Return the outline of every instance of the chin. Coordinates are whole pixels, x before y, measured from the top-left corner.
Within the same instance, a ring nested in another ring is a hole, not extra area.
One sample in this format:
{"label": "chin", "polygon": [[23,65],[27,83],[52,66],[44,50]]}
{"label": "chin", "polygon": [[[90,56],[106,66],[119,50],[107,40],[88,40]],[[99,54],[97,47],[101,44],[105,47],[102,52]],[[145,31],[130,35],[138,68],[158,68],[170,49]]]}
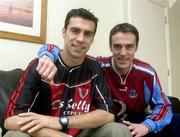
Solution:
{"label": "chin", "polygon": [[118,67],[122,69],[128,68],[130,65],[128,64],[119,64]]}

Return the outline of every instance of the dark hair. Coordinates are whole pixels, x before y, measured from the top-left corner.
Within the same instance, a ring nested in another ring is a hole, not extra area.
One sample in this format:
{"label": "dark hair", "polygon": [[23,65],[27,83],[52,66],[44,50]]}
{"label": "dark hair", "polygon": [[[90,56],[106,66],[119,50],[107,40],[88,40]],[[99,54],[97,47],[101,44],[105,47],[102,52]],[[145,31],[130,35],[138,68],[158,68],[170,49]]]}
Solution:
{"label": "dark hair", "polygon": [[120,32],[121,32],[125,33],[130,32],[134,34],[136,38],[136,44],[138,47],[139,37],[139,33],[136,27],[131,24],[127,23],[121,23],[116,25],[111,29],[109,37],[109,45],[111,48],[112,41],[112,37],[115,33]]}
{"label": "dark hair", "polygon": [[93,13],[86,9],[82,8],[77,8],[79,9],[71,9],[66,16],[64,27],[66,30],[70,22],[70,18],[73,17],[82,17],[84,19],[90,20],[94,22],[95,24],[95,28],[94,35],[96,32],[97,28],[98,18],[93,15]]}

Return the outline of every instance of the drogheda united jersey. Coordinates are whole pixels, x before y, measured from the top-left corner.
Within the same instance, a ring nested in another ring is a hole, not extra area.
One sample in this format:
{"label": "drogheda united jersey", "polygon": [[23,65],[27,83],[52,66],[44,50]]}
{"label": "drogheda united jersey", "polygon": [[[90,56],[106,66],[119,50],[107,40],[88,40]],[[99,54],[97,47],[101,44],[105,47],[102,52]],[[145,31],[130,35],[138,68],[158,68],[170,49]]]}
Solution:
{"label": "drogheda united jersey", "polygon": [[[59,117],[63,115],[69,116],[74,115],[80,115],[96,109],[100,109],[112,112],[112,100],[111,95],[107,87],[106,80],[103,74],[102,69],[98,62],[88,57],[86,57],[85,61],[81,65],[71,68],[67,67],[63,62],[60,56],[55,63],[58,70],[54,78],[53,84],[48,83],[42,79],[36,70],[36,67],[38,63],[38,59],[33,60],[26,69],[18,87],[13,94],[10,100],[6,113],[6,117],[7,117],[21,113],[30,111],[42,114],[50,115]],[[77,129],[67,129],[67,133],[74,136],[78,134],[81,131]]]}
{"label": "drogheda united jersey", "polygon": [[115,69],[113,65],[113,61],[112,57],[102,57],[104,58],[98,57],[100,58],[96,58],[101,65],[104,71],[110,91],[112,92],[113,97],[115,101],[114,110],[119,109],[118,103],[121,104],[121,113],[133,114],[135,117],[135,114],[139,115],[143,115],[145,112],[149,104],[154,107],[150,107],[152,109],[147,116],[144,122],[149,128],[151,131],[155,131],[155,132],[159,131],[169,123],[170,123],[172,116],[172,111],[171,104],[169,100],[165,94],[162,91],[159,80],[157,74],[153,68],[148,64],[144,62],[137,59],[134,59],[133,63],[131,68],[127,74],[123,76],[118,74]]}

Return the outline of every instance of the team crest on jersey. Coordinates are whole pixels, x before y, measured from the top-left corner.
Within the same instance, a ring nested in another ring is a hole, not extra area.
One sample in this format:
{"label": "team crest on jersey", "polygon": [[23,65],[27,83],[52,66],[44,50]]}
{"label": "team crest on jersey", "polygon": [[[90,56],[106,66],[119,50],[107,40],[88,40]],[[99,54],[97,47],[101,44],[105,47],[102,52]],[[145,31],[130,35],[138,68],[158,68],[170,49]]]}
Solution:
{"label": "team crest on jersey", "polygon": [[85,99],[88,94],[89,90],[88,89],[84,90],[81,89],[83,88],[78,88],[79,96],[82,98],[80,99]]}
{"label": "team crest on jersey", "polygon": [[138,95],[136,90],[132,89],[131,91],[130,89],[129,97],[132,98],[136,98]]}

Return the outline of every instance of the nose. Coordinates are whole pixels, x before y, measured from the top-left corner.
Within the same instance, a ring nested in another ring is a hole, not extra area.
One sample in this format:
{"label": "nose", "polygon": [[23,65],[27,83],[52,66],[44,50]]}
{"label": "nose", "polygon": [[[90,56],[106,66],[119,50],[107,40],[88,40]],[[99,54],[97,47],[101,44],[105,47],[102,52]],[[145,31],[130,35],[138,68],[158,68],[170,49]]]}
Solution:
{"label": "nose", "polygon": [[119,54],[122,55],[126,55],[127,53],[127,51],[125,47],[124,46],[119,50]]}
{"label": "nose", "polygon": [[79,33],[79,35],[77,37],[77,41],[79,42],[83,42],[84,40],[84,34],[83,33]]}

